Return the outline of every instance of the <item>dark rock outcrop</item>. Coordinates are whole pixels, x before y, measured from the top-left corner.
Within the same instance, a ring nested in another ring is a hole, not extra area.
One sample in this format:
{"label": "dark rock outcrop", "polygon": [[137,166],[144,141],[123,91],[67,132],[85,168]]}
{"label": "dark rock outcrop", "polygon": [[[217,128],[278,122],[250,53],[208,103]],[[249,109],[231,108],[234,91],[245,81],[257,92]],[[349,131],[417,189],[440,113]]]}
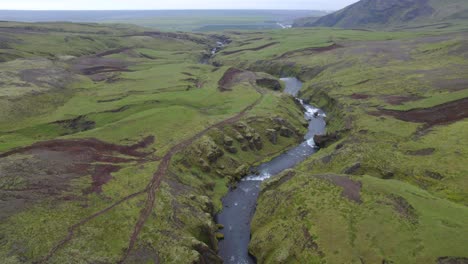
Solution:
{"label": "dark rock outcrop", "polygon": [[210,172],[211,170],[211,168],[209,164],[204,159],[200,158],[199,161],[201,169],[204,172]]}
{"label": "dark rock outcrop", "polygon": [[278,140],[278,132],[274,129],[268,129],[266,130],[266,134],[267,136],[269,141],[273,144],[277,144]]}
{"label": "dark rock outcrop", "polygon": [[326,147],[334,142],[338,141],[340,138],[338,134],[339,133],[328,133],[324,135],[315,135],[314,137],[314,141],[317,146],[321,148],[325,148]]}
{"label": "dark rock outcrop", "polygon": [[207,161],[210,163],[215,163],[218,159],[224,155],[223,151],[216,143],[211,137],[204,137],[194,145],[192,147],[193,154],[202,159],[206,162]]}
{"label": "dark rock outcrop", "polygon": [[353,175],[351,174],[356,174],[361,167],[361,163],[357,163],[348,168],[343,171],[344,174],[348,174]]}
{"label": "dark rock outcrop", "polygon": [[263,78],[256,80],[256,84],[259,86],[274,90],[275,91],[280,91],[282,87],[279,81],[275,79]]}
{"label": "dark rock outcrop", "polygon": [[249,171],[248,166],[244,165],[239,166],[236,170],[235,169],[234,176],[239,179],[240,179],[248,174]]}
{"label": "dark rock outcrop", "polygon": [[245,141],[244,135],[243,137],[242,134],[238,133],[235,135],[235,139],[239,142],[241,143]]}
{"label": "dark rock outcrop", "polygon": [[202,243],[197,243],[199,244],[194,245],[194,250],[198,252],[199,254],[199,259],[194,263],[201,264],[208,263],[219,264],[223,263],[222,259],[216,254],[215,250],[214,250]]}
{"label": "dark rock outcrop", "polygon": [[263,147],[263,143],[261,138],[260,135],[256,133],[255,135],[254,133],[254,136],[252,140],[254,145],[257,150],[261,150]]}
{"label": "dark rock outcrop", "polygon": [[292,137],[294,135],[294,131],[293,131],[289,128],[285,126],[282,126],[279,131],[281,136],[288,138]]}
{"label": "dark rock outcrop", "polygon": [[241,146],[241,150],[244,151],[248,151],[249,149],[249,144],[247,143],[243,143]]}
{"label": "dark rock outcrop", "polygon": [[234,142],[234,141],[231,137],[227,136],[225,136],[223,140],[224,141],[224,145],[227,146],[232,146]]}
{"label": "dark rock outcrop", "polygon": [[444,176],[437,172],[431,171],[425,171],[424,175],[433,179],[440,180],[441,180],[445,177]]}
{"label": "dark rock outcrop", "polygon": [[225,150],[230,153],[232,154],[236,154],[238,151],[236,147],[232,146],[225,146]]}
{"label": "dark rock outcrop", "polygon": [[437,262],[437,264],[468,264],[468,258],[462,257],[440,257]]}
{"label": "dark rock outcrop", "polygon": [[408,155],[417,156],[427,156],[432,155],[435,151],[435,149],[433,148],[424,148],[426,149],[422,149],[413,151],[408,151],[407,153]]}
{"label": "dark rock outcrop", "polygon": [[224,152],[220,149],[217,147],[212,149],[207,153],[207,157],[209,161],[209,162],[213,163],[217,161],[218,159],[219,158],[223,156]]}

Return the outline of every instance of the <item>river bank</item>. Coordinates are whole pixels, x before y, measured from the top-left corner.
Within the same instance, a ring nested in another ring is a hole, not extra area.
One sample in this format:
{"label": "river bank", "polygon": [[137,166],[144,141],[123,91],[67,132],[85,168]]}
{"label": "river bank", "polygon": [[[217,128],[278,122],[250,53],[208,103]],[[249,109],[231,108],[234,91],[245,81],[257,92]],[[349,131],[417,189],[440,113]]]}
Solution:
{"label": "river bank", "polygon": [[[217,216],[217,222],[225,227],[221,232],[225,238],[219,242],[219,254],[225,263],[255,263],[254,257],[250,256],[248,250],[250,239],[250,223],[255,212],[256,204],[260,190],[261,183],[265,180],[278,174],[285,170],[293,167],[317,151],[317,148],[313,140],[314,135],[323,134],[325,131],[325,113],[319,109],[304,103],[301,99],[296,98],[303,105],[305,118],[308,122],[308,130],[303,142],[299,145],[269,161],[260,165],[255,169],[256,173],[247,176],[238,184],[236,188],[231,188],[229,192],[223,199],[223,209]],[[292,96],[296,97],[302,87],[302,83],[296,78],[283,78],[282,80],[285,84],[284,92]]]}

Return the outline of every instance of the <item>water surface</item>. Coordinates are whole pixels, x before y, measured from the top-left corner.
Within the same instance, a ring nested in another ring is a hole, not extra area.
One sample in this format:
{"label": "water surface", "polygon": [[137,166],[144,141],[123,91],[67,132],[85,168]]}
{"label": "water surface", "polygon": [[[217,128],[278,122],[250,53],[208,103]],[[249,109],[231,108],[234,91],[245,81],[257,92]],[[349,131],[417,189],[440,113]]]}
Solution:
{"label": "water surface", "polygon": [[[298,99],[304,107],[305,117],[309,123],[308,131],[303,142],[294,148],[257,167],[258,174],[249,175],[240,182],[235,189],[231,189],[227,195],[223,198],[223,209],[217,216],[217,222],[224,225],[224,229],[220,231],[224,234],[224,239],[219,242],[219,254],[225,263],[238,264],[246,264],[255,263],[255,259],[249,255],[248,248],[250,240],[250,224],[254,214],[257,200],[260,189],[261,182],[280,173],[285,170],[293,167],[307,158],[318,150],[313,140],[314,135],[325,133],[325,113],[319,109],[306,104],[302,100]],[[296,97],[302,87],[302,83],[296,78],[282,78],[286,85],[284,92]]]}

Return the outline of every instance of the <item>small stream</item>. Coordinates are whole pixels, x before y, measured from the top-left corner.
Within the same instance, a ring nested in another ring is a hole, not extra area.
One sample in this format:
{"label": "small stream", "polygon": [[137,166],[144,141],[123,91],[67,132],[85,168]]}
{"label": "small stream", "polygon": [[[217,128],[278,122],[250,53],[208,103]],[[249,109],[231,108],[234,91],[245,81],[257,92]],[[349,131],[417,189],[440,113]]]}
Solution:
{"label": "small stream", "polygon": [[228,40],[223,40],[225,41],[217,41],[215,47],[211,48],[210,53],[208,56],[207,54],[200,59],[199,63],[204,64],[209,64],[211,59],[214,58],[215,55],[226,46],[229,42]]}
{"label": "small stream", "polygon": [[303,142],[294,148],[257,167],[258,174],[246,176],[242,181],[223,198],[223,209],[217,216],[217,223],[224,225],[224,229],[220,232],[224,234],[224,239],[219,242],[219,254],[225,263],[240,264],[245,264],[256,263],[254,258],[249,255],[248,248],[250,240],[250,224],[254,214],[261,183],[265,180],[278,174],[285,170],[293,167],[307,158],[318,150],[313,140],[314,135],[325,133],[325,114],[322,110],[306,104],[296,96],[302,87],[302,83],[296,78],[282,78],[286,85],[284,92],[294,96],[303,105],[305,112],[305,117],[309,123],[308,131]]}

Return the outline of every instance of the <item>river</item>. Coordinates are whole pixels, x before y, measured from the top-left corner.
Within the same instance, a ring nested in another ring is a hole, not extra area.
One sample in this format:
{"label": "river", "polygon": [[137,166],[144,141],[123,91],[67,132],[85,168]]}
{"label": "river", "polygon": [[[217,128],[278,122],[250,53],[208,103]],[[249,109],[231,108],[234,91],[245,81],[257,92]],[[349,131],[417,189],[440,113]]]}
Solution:
{"label": "river", "polygon": [[229,192],[223,199],[223,209],[217,216],[217,223],[224,225],[224,229],[220,232],[224,234],[224,239],[219,242],[219,254],[225,263],[238,264],[248,264],[255,263],[255,259],[249,255],[248,248],[250,240],[250,224],[255,212],[256,204],[262,181],[279,174],[285,170],[293,167],[318,151],[313,140],[314,135],[325,133],[325,113],[319,109],[304,103],[302,100],[297,98],[298,93],[302,87],[302,83],[296,78],[282,78],[281,80],[285,82],[285,88],[284,92],[296,97],[301,103],[304,108],[304,114],[309,123],[308,131],[303,142],[294,148],[257,167],[258,174],[246,176],[243,180],[239,182],[236,188],[232,188]]}

